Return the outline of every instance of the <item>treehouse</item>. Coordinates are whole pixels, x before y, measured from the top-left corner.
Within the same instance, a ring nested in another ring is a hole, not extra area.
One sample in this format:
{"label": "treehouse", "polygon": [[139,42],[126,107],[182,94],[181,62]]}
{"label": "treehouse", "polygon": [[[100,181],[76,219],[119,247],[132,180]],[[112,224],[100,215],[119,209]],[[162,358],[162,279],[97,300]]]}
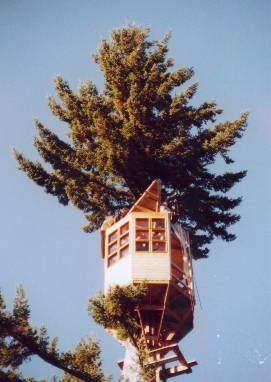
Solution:
{"label": "treehouse", "polygon": [[[121,216],[115,219],[111,218],[105,221],[101,229],[102,253],[104,261],[105,292],[115,285],[137,284],[143,281],[147,284],[147,293],[144,302],[135,313],[136,317],[141,328],[142,334],[149,352],[149,362],[156,370],[156,382],[184,373],[190,373],[197,361],[187,361],[179,349],[178,342],[193,328],[194,300],[192,263],[188,232],[183,229],[180,224],[171,224],[171,212],[161,204],[161,182],[155,179],[130,210],[122,211]],[[123,361],[118,364],[123,368]]]}

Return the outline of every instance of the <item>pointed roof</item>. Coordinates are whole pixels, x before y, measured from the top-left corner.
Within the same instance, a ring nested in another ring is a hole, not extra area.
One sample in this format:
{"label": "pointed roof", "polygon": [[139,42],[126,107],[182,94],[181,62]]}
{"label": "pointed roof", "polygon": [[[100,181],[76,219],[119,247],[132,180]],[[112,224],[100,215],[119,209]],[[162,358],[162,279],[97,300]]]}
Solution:
{"label": "pointed roof", "polygon": [[151,184],[135,203],[131,208],[128,213],[133,212],[158,212],[160,211],[161,199],[161,184],[160,180],[156,179]]}
{"label": "pointed roof", "polygon": [[[128,214],[132,212],[159,212],[161,203],[161,184],[160,180],[156,179],[151,184],[139,198],[127,213]],[[116,220],[112,217],[110,217],[106,220],[105,220],[101,228],[101,247],[102,257],[105,258],[105,233],[106,229],[112,226]]]}

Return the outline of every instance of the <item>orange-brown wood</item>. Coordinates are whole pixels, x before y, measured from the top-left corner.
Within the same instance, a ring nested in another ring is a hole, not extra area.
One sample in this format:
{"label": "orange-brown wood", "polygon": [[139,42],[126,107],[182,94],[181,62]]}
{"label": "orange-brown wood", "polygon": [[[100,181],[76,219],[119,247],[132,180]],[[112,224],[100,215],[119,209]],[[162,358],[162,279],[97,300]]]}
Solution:
{"label": "orange-brown wood", "polygon": [[151,184],[138,200],[136,202],[132,207],[129,212],[146,211],[153,211],[157,212],[160,210],[161,196],[161,184],[159,180],[154,180]]}

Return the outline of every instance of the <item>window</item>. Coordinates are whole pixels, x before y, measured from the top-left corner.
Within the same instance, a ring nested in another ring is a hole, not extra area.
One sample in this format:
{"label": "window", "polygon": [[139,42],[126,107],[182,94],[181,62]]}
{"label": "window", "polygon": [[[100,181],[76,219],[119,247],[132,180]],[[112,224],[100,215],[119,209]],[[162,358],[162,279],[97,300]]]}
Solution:
{"label": "window", "polygon": [[108,240],[108,253],[107,266],[109,267],[116,263],[119,259],[124,257],[128,255],[129,253],[129,222],[127,222],[121,226],[110,234],[109,233]]}
{"label": "window", "polygon": [[129,234],[127,234],[123,236],[120,238],[120,246],[124,245],[125,244],[129,241]]}
{"label": "window", "polygon": [[117,262],[117,254],[113,254],[115,255],[109,257],[108,260],[108,267],[109,267],[115,263]]}
{"label": "window", "polygon": [[150,219],[136,218],[136,236],[135,234],[136,241],[136,252],[143,252],[162,253],[166,252],[167,248],[165,224],[165,218],[148,218]]}
{"label": "window", "polygon": [[165,240],[165,232],[161,231],[152,231],[152,239],[153,241],[156,240],[162,241]]}
{"label": "window", "polygon": [[122,226],[120,228],[120,233],[121,235],[129,231],[129,222],[126,223]]}
{"label": "window", "polygon": [[115,240],[117,239],[117,231],[115,231],[109,235],[109,240],[108,238],[109,243],[110,243]]}
{"label": "window", "polygon": [[144,218],[146,219],[137,218],[136,221],[136,251],[139,252],[149,252],[149,219]]}
{"label": "window", "polygon": [[136,251],[142,251],[146,252],[147,251],[148,253],[149,249],[149,242],[136,242]]}
{"label": "window", "polygon": [[148,229],[149,227],[149,219],[136,219],[136,228],[144,229]]}
{"label": "window", "polygon": [[152,228],[155,229],[165,229],[165,220],[160,218],[156,218],[158,219],[152,219]]}
{"label": "window", "polygon": [[122,258],[128,255],[129,253],[129,247],[128,245],[124,247],[120,250],[120,258]]}
{"label": "window", "polygon": [[166,243],[164,242],[153,242],[152,246],[153,252],[165,252],[166,250]]}
{"label": "window", "polygon": [[149,238],[149,233],[148,229],[147,231],[136,230],[136,239],[137,241],[144,240],[148,240]]}
{"label": "window", "polygon": [[152,229],[151,233],[152,245],[152,252],[157,253],[166,252],[166,238],[165,223],[165,219],[161,218],[153,218],[151,224]]}
{"label": "window", "polygon": [[108,253],[110,255],[115,252],[117,251],[117,242],[113,243],[113,244],[109,246]]}

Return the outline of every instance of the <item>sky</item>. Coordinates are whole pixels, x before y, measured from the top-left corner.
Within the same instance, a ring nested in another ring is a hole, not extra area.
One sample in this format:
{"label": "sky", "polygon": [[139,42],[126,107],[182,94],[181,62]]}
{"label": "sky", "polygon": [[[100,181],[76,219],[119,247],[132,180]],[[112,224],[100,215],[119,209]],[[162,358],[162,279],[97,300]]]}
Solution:
{"label": "sky", "polygon": [[[232,195],[241,195],[244,200],[238,210],[243,219],[232,228],[238,237],[233,243],[227,243],[217,240],[212,244],[209,259],[194,262],[195,278],[198,291],[194,330],[180,343],[185,357],[199,361],[192,374],[177,377],[171,381],[240,382],[270,381],[271,367],[271,281],[270,277],[271,263],[269,254],[271,247],[271,179],[270,175],[271,157],[270,103],[271,75],[270,28],[271,2],[266,0],[191,1],[181,0],[137,0],[56,0],[0,0],[0,84],[1,126],[0,155],[1,171],[0,206],[2,218],[0,224],[0,287],[10,307],[16,286],[23,284],[31,306],[33,325],[46,325],[50,336],[58,336],[61,349],[73,348],[79,339],[91,336],[100,341],[104,371],[116,380],[120,374],[115,361],[123,358],[123,349],[87,316],[87,299],[103,288],[103,265],[100,252],[99,232],[88,235],[79,230],[85,219],[80,212],[70,207],[63,207],[18,171],[11,152],[14,147],[32,159],[39,159],[31,144],[35,133],[33,119],[38,118],[47,127],[60,134],[65,134],[67,130],[51,116],[47,106],[47,97],[54,94],[52,79],[60,73],[75,90],[80,81],[91,79],[102,91],[103,79],[91,56],[97,49],[101,40],[109,37],[112,29],[134,23],[151,29],[150,38],[158,40],[167,32],[171,32],[169,56],[174,58],[176,67],[193,66],[195,71],[194,79],[199,82],[199,90],[193,102],[198,104],[206,100],[216,100],[219,106],[224,109],[223,120],[234,120],[243,111],[250,111],[247,133],[232,150],[232,156],[235,160],[234,169],[248,169],[246,180],[234,188]],[[23,367],[24,375],[50,380],[58,371],[35,358]]]}

